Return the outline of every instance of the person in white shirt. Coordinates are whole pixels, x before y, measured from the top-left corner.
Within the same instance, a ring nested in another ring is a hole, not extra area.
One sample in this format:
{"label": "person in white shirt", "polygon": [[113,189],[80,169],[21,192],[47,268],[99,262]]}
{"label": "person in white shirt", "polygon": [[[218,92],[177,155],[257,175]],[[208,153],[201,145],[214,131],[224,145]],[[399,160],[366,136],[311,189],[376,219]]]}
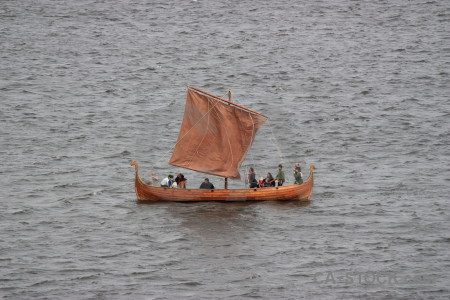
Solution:
{"label": "person in white shirt", "polygon": [[171,187],[174,181],[173,180],[173,175],[169,175],[161,181],[161,187]]}

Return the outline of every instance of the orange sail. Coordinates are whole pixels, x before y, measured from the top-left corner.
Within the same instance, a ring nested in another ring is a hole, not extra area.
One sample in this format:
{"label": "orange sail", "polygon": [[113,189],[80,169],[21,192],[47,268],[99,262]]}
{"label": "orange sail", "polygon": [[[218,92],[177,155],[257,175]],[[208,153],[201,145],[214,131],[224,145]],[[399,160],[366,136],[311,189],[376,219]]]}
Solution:
{"label": "orange sail", "polygon": [[268,118],[264,115],[234,103],[194,88],[189,87],[187,97],[183,121],[181,125],[179,136],[171,158],[169,162],[172,165],[214,175],[235,179],[240,179],[239,169],[252,143],[257,132]]}

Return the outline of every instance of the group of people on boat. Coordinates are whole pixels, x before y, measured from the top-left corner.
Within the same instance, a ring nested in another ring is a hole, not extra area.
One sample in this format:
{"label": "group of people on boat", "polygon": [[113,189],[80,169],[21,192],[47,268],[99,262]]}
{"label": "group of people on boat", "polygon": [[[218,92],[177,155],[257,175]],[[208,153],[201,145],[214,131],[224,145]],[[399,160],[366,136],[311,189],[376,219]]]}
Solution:
{"label": "group of people on boat", "polygon": [[[164,178],[160,183],[158,178],[155,173],[151,173],[151,180],[146,183],[153,186],[158,186],[159,183],[160,187],[171,188],[181,188],[185,189],[186,187],[187,180],[182,173],[178,173],[176,177],[174,179],[174,176],[170,174]],[[214,185],[210,182],[208,178],[205,178],[199,188],[202,189],[215,189]]]}
{"label": "group of people on boat", "polygon": [[158,186],[159,183],[161,187],[172,188],[186,188],[187,179],[186,179],[182,173],[178,173],[176,177],[174,179],[174,176],[170,174],[164,178],[160,183],[159,179],[156,175],[156,173],[152,173],[151,175],[151,179],[148,183],[149,185]]}
{"label": "group of people on boat", "polygon": [[[256,174],[253,167],[249,167],[249,172],[247,178],[248,188],[262,188],[269,187],[282,186],[285,182],[286,177],[283,168],[282,164],[279,164],[277,174],[274,178],[270,171],[265,178],[261,177],[257,181]],[[158,186],[159,183],[161,187],[170,188],[186,188],[187,180],[182,173],[178,173],[176,177],[170,174],[166,177],[160,182],[158,178],[155,173],[151,173],[151,180],[147,183],[154,186]],[[303,184],[303,175],[302,175],[300,163],[296,163],[294,169],[293,174],[295,179],[294,184]],[[215,189],[214,185],[206,177],[199,187],[201,189]]]}
{"label": "group of people on boat", "polygon": [[[174,176],[170,174],[164,178],[160,183],[159,179],[156,175],[156,173],[152,173],[151,176],[151,180],[146,183],[153,186],[158,186],[159,183],[160,187],[171,188],[181,188],[185,189],[186,187],[187,180],[182,173],[178,173],[176,177],[174,179]],[[208,178],[205,178],[199,188],[202,189],[215,189],[214,184],[210,183]]]}
{"label": "group of people on boat", "polygon": [[[259,180],[256,180],[256,175],[253,167],[249,167],[249,173],[247,177],[247,180],[249,188],[260,188],[269,187],[282,186],[285,182],[286,177],[283,168],[282,164],[278,164],[278,170],[277,174],[274,178],[271,172],[267,173],[266,178],[260,177]],[[303,175],[302,175],[300,163],[296,163],[294,170],[294,180],[295,178],[294,184],[303,184]]]}

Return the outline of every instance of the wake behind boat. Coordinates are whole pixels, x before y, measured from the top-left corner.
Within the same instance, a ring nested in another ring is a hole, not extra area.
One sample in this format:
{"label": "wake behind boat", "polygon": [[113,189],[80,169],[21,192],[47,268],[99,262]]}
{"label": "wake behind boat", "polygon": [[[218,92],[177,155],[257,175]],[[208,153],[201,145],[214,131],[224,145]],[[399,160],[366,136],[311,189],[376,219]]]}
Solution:
{"label": "wake behind boat", "polygon": [[139,176],[137,161],[131,162],[135,167],[135,188],[138,201],[256,201],[279,200],[309,200],[313,193],[314,166],[310,165],[310,176],[304,183],[286,186],[242,189],[227,189],[228,178],[241,179],[239,169],[246,155],[252,144],[257,132],[268,118],[267,116],[237,104],[192,87],[188,87],[188,91],[183,121],[181,125],[180,132],[171,157],[169,164],[191,170],[223,177],[225,178],[225,189],[177,189],[151,186],[144,183]]}

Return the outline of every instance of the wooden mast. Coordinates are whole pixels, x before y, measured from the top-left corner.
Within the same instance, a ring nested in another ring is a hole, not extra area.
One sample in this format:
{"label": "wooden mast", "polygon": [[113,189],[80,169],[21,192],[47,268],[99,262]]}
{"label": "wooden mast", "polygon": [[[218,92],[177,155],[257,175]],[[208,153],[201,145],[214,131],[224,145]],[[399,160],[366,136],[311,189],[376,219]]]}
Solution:
{"label": "wooden mast", "polygon": [[[230,88],[227,93],[228,97],[228,101],[232,102],[231,101],[232,97],[232,93]],[[228,179],[229,178],[225,177],[225,184],[224,188],[227,189],[228,189]]]}

